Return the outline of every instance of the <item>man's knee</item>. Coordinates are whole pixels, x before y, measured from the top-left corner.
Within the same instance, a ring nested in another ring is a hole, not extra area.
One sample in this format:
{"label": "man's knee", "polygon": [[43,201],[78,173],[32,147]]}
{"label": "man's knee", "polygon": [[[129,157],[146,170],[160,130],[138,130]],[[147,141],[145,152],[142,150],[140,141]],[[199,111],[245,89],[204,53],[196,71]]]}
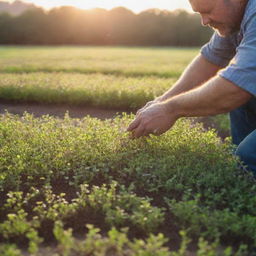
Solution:
{"label": "man's knee", "polygon": [[239,157],[239,158],[247,168],[248,170],[253,171],[254,175],[256,174],[256,155],[255,148],[252,144],[250,140],[249,141],[248,139],[239,144],[239,145],[236,151],[235,150],[235,155]]}
{"label": "man's knee", "polygon": [[256,129],[256,98],[253,98],[253,99],[236,109],[231,112],[230,113],[231,131],[232,139],[234,144],[239,145],[246,137],[247,136]]}
{"label": "man's knee", "polygon": [[246,162],[247,158],[248,150],[247,146],[243,144],[240,144],[236,150],[235,153],[236,156],[238,156],[238,158],[244,162]]}

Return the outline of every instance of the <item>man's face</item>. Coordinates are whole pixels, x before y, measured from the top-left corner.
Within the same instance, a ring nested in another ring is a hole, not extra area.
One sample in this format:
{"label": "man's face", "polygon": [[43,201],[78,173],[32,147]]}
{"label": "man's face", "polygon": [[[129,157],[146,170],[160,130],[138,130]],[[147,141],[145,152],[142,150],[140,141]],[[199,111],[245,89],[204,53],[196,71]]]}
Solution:
{"label": "man's face", "polygon": [[189,0],[192,7],[194,11],[199,13],[201,15],[202,25],[212,27],[219,35],[224,37],[229,35],[239,30],[244,13],[246,5],[248,0]]}

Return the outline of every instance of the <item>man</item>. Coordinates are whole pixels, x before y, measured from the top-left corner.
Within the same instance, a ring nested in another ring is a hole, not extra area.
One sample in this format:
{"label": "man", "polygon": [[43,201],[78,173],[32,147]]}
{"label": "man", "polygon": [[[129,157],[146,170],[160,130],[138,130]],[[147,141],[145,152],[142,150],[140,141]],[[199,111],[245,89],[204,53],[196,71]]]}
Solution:
{"label": "man", "polygon": [[255,97],[256,93],[256,0],[189,0],[193,10],[201,15],[202,25],[207,25],[213,28],[215,32],[209,43],[202,48],[200,53],[187,68],[173,87],[160,97],[149,103],[137,112],[135,120],[130,124],[127,130],[131,132],[133,137],[136,138],[152,134],[159,135],[165,132],[172,127],[177,119],[181,117],[206,116],[230,112],[231,128],[231,133],[234,144],[238,145],[236,153],[247,166],[256,174],[256,101]]}

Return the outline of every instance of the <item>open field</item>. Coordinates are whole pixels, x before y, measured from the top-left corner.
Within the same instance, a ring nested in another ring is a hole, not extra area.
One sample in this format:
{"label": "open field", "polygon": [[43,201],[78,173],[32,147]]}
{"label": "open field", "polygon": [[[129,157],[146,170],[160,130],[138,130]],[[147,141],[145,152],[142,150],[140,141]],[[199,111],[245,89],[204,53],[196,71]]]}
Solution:
{"label": "open field", "polygon": [[[179,120],[171,130],[159,137],[152,136],[132,141],[124,130],[134,116],[126,115],[103,121],[89,117],[74,119],[66,115],[65,119],[46,116],[36,118],[28,114],[20,116],[5,114],[0,117],[0,255],[7,256],[35,255],[40,256],[162,256],[242,256],[251,255],[256,245],[256,184],[252,177],[231,153],[233,149],[229,139],[223,142],[213,130],[205,131],[201,125],[186,119]],[[82,108],[93,107],[119,111],[134,111],[173,85],[187,64],[197,53],[198,49],[147,48],[58,47],[1,47],[0,72],[0,101],[41,104],[57,104],[74,106]],[[226,115],[207,119],[208,124],[226,132],[228,128]]]}
{"label": "open field", "polygon": [[197,53],[198,49],[155,48],[131,48],[121,47],[119,48],[107,47],[29,47],[0,47],[1,58],[0,63],[0,73],[8,72],[12,73],[25,72],[52,72],[91,73],[111,74],[127,76],[140,76],[151,75],[162,77],[178,77],[182,70]]}
{"label": "open field", "polygon": [[[19,103],[62,104],[85,107],[96,107],[119,111],[135,111],[146,103],[162,93],[174,84],[186,66],[198,52],[198,49],[157,48],[96,47],[0,47],[1,54],[0,65],[1,78],[0,83],[0,99],[7,101]],[[221,125],[221,131],[226,136],[229,130],[227,118],[223,116],[224,117],[211,119],[215,123],[214,127]]]}
{"label": "open field", "polygon": [[0,63],[1,80],[0,87],[0,99],[22,102],[55,103],[63,103],[79,105],[88,105],[127,110],[134,110],[144,105],[147,101],[152,99],[162,93],[173,84],[189,61],[195,56],[197,50],[192,50],[186,49],[182,50],[163,48],[164,49],[128,48],[110,48],[96,47],[92,48],[88,47],[84,48],[61,47],[57,48],[23,48],[7,47],[1,48],[2,56]]}

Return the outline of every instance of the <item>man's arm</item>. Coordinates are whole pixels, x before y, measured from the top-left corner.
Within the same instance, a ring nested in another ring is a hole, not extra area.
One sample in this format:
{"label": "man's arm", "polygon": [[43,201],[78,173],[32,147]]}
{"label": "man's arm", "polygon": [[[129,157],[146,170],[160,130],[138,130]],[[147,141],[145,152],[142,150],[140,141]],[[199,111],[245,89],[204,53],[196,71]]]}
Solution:
{"label": "man's arm", "polygon": [[250,93],[241,88],[229,81],[219,76],[216,76],[206,83],[200,87],[192,90],[186,93],[181,94],[163,102],[167,112],[171,115],[177,116],[177,118],[182,117],[205,116],[214,115],[228,112],[242,105],[248,101],[252,96]]}
{"label": "man's arm", "polygon": [[201,54],[196,57],[195,58],[184,71],[182,75],[172,88],[171,87],[168,91],[158,98],[160,100],[158,101],[163,101],[179,94],[190,90],[201,85],[205,82],[209,80],[211,78],[216,75],[216,73],[222,68],[212,63],[207,60]]}
{"label": "man's arm", "polygon": [[201,116],[212,115],[227,112],[247,102],[252,96],[251,94],[225,79],[217,76],[199,87],[184,93],[182,93],[167,100],[159,103],[154,104],[139,113],[135,119],[127,129],[132,132],[133,136],[137,138],[142,136],[146,136],[152,133],[158,135],[162,134],[172,127],[178,118],[182,117]]}
{"label": "man's arm", "polygon": [[193,60],[184,71],[183,73],[177,82],[167,91],[161,96],[158,97],[152,101],[148,102],[145,106],[138,110],[137,115],[150,106],[155,103],[164,101],[179,94],[190,90],[199,86],[211,78],[216,75],[216,73],[222,68],[208,61],[204,56],[200,54],[200,55],[196,56]]}

